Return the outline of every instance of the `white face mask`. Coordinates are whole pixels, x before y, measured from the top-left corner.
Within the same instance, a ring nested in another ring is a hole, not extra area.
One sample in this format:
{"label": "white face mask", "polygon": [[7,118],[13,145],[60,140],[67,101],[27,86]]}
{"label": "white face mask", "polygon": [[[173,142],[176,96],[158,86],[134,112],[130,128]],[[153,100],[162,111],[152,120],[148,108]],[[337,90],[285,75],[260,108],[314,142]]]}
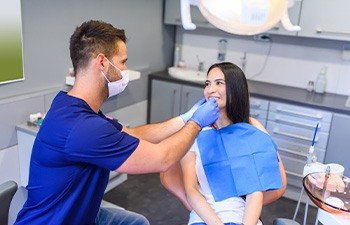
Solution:
{"label": "white face mask", "polygon": [[109,98],[118,94],[124,91],[124,90],[128,84],[129,80],[129,75],[128,70],[121,70],[117,67],[111,62],[106,58],[105,58],[109,63],[121,73],[122,77],[122,79],[116,81],[110,82],[103,71],[101,71],[102,74],[107,81],[108,82]]}

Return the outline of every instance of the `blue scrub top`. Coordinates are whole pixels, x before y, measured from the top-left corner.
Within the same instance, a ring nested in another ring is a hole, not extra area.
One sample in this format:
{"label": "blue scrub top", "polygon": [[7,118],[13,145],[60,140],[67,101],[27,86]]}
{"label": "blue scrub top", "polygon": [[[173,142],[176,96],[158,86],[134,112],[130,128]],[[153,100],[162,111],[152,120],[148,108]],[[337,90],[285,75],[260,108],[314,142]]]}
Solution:
{"label": "blue scrub top", "polygon": [[110,170],[116,170],[133,152],[139,144],[139,139],[122,132],[122,125],[105,117],[101,112],[95,113],[86,102],[81,99],[68,95],[64,92],[60,92],[55,98],[46,116],[35,140],[30,165],[29,183],[27,187],[28,193],[28,198],[17,218],[16,224],[94,224],[108,180]]}

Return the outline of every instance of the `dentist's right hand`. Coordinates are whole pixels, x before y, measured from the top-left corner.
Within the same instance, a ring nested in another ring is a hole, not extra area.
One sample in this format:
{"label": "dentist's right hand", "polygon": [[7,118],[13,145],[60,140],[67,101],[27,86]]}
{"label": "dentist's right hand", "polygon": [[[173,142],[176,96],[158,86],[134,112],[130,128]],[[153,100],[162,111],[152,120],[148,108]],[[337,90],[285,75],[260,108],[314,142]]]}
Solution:
{"label": "dentist's right hand", "polygon": [[202,128],[208,126],[212,124],[217,120],[219,116],[219,112],[218,105],[215,99],[213,98],[211,99],[210,99],[205,103],[200,106],[193,114],[190,120],[192,120],[196,123]]}

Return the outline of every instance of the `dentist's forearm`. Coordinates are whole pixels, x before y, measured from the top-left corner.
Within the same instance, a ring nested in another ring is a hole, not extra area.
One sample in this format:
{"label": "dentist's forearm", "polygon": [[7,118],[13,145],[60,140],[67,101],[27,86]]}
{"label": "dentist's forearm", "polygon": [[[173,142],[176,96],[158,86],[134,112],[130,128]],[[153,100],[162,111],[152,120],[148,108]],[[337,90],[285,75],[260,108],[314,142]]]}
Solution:
{"label": "dentist's forearm", "polygon": [[181,117],[178,116],[163,122],[152,124],[148,124],[140,126],[133,128],[129,128],[123,127],[123,131],[127,132],[127,133],[140,139],[142,139],[148,141],[152,143],[158,143],[164,139],[170,136],[181,129],[184,125],[185,124],[181,118]]}

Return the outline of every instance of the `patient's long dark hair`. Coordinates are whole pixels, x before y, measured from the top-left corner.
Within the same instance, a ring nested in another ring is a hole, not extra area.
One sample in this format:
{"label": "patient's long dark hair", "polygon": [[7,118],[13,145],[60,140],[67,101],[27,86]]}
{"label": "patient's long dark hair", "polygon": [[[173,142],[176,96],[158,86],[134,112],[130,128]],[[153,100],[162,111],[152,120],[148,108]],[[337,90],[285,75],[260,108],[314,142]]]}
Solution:
{"label": "patient's long dark hair", "polygon": [[223,73],[225,77],[227,102],[226,103],[226,110],[228,118],[234,123],[244,122],[249,123],[249,117],[250,113],[249,106],[250,108],[249,101],[249,94],[247,81],[245,76],[242,70],[236,65],[232,63],[227,62],[220,63],[214,64],[208,69],[208,73],[214,68],[219,68]]}

